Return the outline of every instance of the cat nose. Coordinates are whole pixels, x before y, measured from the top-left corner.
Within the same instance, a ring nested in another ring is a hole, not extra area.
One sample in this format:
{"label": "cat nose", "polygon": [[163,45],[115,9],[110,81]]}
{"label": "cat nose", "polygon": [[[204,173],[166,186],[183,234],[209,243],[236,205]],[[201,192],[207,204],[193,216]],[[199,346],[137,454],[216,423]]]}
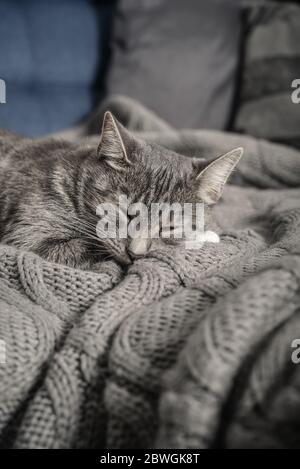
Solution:
{"label": "cat nose", "polygon": [[139,238],[135,239],[132,239],[129,245],[128,249],[129,255],[133,258],[138,258],[143,256],[147,253],[151,243],[149,239],[147,238]]}
{"label": "cat nose", "polygon": [[132,264],[132,259],[129,254],[125,249],[124,251],[120,252],[113,252],[111,257],[124,267],[129,265]]}

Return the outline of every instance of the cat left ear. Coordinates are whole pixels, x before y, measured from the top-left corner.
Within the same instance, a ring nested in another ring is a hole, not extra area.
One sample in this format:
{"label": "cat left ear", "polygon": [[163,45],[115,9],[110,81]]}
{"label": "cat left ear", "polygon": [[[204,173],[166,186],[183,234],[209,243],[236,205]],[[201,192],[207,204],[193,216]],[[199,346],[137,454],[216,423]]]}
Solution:
{"label": "cat left ear", "polygon": [[111,112],[107,111],[104,116],[102,128],[101,137],[100,143],[98,147],[97,153],[101,158],[105,158],[105,161],[112,167],[116,169],[120,169],[123,163],[130,164],[125,145],[126,136],[128,138],[126,130],[123,127],[114,117]]}
{"label": "cat left ear", "polygon": [[217,202],[221,196],[225,185],[230,175],[240,160],[243,154],[243,148],[239,147],[219,157],[205,167],[198,175],[196,179],[199,183],[199,188],[198,193],[200,198],[209,205]]}

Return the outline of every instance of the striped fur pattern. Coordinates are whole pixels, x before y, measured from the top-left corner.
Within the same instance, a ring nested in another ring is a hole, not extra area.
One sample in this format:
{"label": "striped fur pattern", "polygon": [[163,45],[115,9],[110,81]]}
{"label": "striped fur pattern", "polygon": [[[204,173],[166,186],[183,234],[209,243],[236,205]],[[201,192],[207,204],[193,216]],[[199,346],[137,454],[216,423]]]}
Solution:
{"label": "striped fur pattern", "polygon": [[[80,145],[51,138],[34,141],[4,132],[0,132],[0,238],[2,242],[34,252],[50,261],[84,269],[93,269],[101,260],[112,258],[124,265],[129,265],[136,256],[145,255],[150,249],[155,249],[164,241],[160,239],[134,243],[130,247],[130,239],[100,239],[96,234],[96,225],[99,219],[96,214],[96,207],[103,202],[117,203],[120,195],[126,195],[130,203],[143,202],[148,207],[155,202],[181,203],[202,201],[210,203],[217,200],[230,173],[238,160],[239,151],[231,153],[209,165],[205,160],[187,158],[165,148],[136,139],[108,111],[104,118],[100,143],[98,147],[88,142]],[[214,229],[207,209],[207,229]],[[212,188],[215,200],[209,200]]]}

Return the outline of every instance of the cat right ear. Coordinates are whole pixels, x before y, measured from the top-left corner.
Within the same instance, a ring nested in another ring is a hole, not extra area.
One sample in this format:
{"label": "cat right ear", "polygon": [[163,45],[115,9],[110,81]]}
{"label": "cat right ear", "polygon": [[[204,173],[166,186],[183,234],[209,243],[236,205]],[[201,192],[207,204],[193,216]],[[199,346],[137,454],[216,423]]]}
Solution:
{"label": "cat right ear", "polygon": [[209,205],[217,202],[221,196],[226,182],[240,160],[243,154],[243,148],[239,147],[217,158],[211,162],[203,169],[201,171],[196,178],[199,184],[198,194],[203,201]]}
{"label": "cat right ear", "polygon": [[104,158],[106,163],[116,170],[124,169],[124,165],[130,164],[126,148],[126,140],[128,140],[128,134],[126,130],[114,117],[111,112],[107,111],[104,116],[102,128],[101,137],[100,143],[98,147],[97,154],[100,158]]}

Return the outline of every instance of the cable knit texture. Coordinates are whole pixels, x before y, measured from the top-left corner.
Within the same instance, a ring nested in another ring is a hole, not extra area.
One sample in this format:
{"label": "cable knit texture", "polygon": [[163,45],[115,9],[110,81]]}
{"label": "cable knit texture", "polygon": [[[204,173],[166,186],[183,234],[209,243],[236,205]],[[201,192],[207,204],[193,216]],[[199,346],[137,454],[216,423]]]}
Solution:
{"label": "cable knit texture", "polygon": [[205,156],[216,155],[238,144],[245,147],[245,155],[214,213],[222,229],[221,242],[190,251],[171,247],[138,260],[124,273],[113,261],[100,263],[98,272],[85,272],[46,262],[31,253],[0,245],[0,339],[6,343],[6,362],[0,364],[0,446],[19,448],[118,448],[299,447],[300,366],[291,361],[291,342],[300,336],[300,153],[290,148],[240,136],[206,131],[177,131],[155,128],[155,116],[132,102],[115,98],[112,103],[116,117],[126,116],[145,132],[150,129],[148,137],[183,152],[192,147]]}

